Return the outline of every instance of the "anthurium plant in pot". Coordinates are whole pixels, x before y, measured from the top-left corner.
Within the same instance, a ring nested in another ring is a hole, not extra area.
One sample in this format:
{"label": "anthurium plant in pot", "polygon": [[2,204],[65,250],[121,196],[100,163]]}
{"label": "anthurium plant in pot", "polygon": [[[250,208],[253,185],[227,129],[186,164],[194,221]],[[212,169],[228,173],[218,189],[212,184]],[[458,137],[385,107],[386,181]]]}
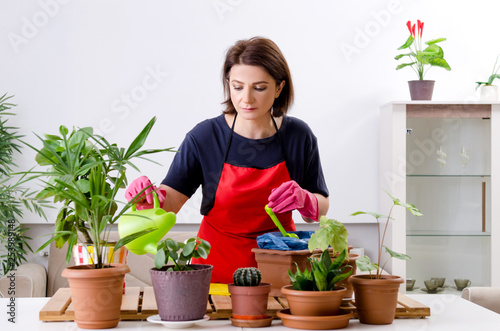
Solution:
{"label": "anthurium plant in pot", "polygon": [[[409,255],[395,252],[384,245],[384,240],[394,207],[399,206],[404,208],[416,216],[422,216],[422,213],[413,204],[402,202],[398,199],[387,193],[392,200],[392,205],[388,216],[373,212],[365,212],[361,211],[351,214],[354,216],[363,214],[367,214],[372,216],[376,219],[378,227],[378,258],[376,263],[371,261],[368,256],[364,256],[356,260],[358,269],[369,274],[353,275],[349,280],[353,286],[355,298],[355,302],[360,322],[367,324],[390,324],[394,321],[398,294],[400,284],[404,282],[403,278],[396,275],[388,275],[381,273],[385,265],[391,258],[406,260],[410,259]],[[381,267],[382,251],[384,247],[389,256]],[[381,237],[380,224],[380,218],[386,218],[385,226]]]}
{"label": "anthurium plant in pot", "polygon": [[[156,120],[154,117],[132,142],[128,148],[121,148],[114,144],[108,142],[105,138],[94,133],[91,127],[70,130],[64,126],[59,127],[59,135],[46,134],[45,138],[39,137],[43,144],[41,149],[25,143],[37,152],[36,161],[42,170],[33,169],[27,173],[31,180],[38,180],[42,182],[43,188],[36,197],[40,199],[52,199],[60,205],[53,235],[39,250],[55,241],[56,247],[61,248],[67,243],[66,261],[70,260],[75,245],[80,241],[93,248],[93,263],[66,268],[61,275],[68,278],[72,293],[72,302],[75,309],[75,320],[80,328],[106,328],[115,327],[119,321],[124,276],[129,270],[128,265],[108,263],[104,253],[109,244],[110,229],[135,201],[131,201],[119,209],[116,197],[118,191],[127,185],[126,171],[128,167],[137,168],[131,161],[137,158],[144,159],[146,155],[171,150],[167,149],[150,150],[142,148]],[[147,229],[121,239],[115,246],[115,250],[135,239],[154,230]],[[82,281],[88,282],[88,285],[81,284]]]}
{"label": "anthurium plant in pot", "polygon": [[[208,242],[198,237],[188,239],[184,244],[169,238],[159,242],[157,248],[157,252],[155,256],[155,268],[150,269],[150,273],[158,309],[159,317],[164,321],[187,321],[200,320],[205,318],[210,286],[211,277],[213,266],[209,265],[195,264],[190,264],[191,258],[206,258],[210,251],[211,246]],[[173,263],[169,265],[169,260]]]}
{"label": "anthurium plant in pot", "polygon": [[396,61],[404,58],[408,58],[410,62],[399,64],[396,68],[396,71],[406,67],[410,67],[418,75],[418,80],[409,81],[411,100],[431,100],[434,86],[434,80],[424,80],[424,76],[428,69],[432,67],[441,67],[448,71],[452,69],[444,58],[444,50],[437,44],[446,40],[446,38],[441,38],[435,39],[425,42],[426,47],[422,45],[422,37],[424,22],[418,21],[412,25],[411,21],[406,22],[410,35],[404,44],[397,49],[400,50],[409,50],[409,53],[400,54],[395,57]]}
{"label": "anthurium plant in pot", "polygon": [[231,296],[232,310],[231,322],[234,326],[245,327],[262,327],[270,325],[273,318],[267,314],[268,298],[271,288],[271,284],[261,282],[262,276],[260,270],[254,267],[238,268],[233,274],[233,283],[228,284],[228,290]]}

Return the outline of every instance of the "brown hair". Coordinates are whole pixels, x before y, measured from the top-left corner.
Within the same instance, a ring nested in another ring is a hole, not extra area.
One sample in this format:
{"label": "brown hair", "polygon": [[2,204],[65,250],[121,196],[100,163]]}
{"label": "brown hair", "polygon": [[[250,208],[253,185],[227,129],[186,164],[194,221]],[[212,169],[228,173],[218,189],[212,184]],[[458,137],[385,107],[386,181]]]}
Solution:
{"label": "brown hair", "polygon": [[285,85],[278,98],[275,99],[273,106],[273,115],[277,117],[284,115],[292,104],[294,95],[290,71],[287,63],[282,53],[276,44],[269,39],[261,37],[254,37],[250,39],[237,41],[227,52],[223,68],[222,77],[224,93],[226,100],[222,103],[227,106],[223,113],[228,114],[234,114],[236,111],[230,97],[229,74],[232,67],[239,64],[258,66],[266,70],[274,79],[278,85],[285,80]]}

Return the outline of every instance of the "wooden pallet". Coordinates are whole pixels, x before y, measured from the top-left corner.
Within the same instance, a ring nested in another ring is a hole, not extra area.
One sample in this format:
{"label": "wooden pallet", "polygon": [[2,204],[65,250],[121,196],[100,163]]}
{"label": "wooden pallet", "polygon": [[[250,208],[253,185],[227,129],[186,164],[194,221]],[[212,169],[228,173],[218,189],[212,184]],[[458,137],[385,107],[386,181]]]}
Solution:
{"label": "wooden pallet", "polygon": [[[145,287],[143,291],[138,287],[127,287],[126,292],[123,297],[121,311],[121,320],[145,320],[149,316],[158,314],[153,288],[151,287]],[[70,288],[60,288],[46,304],[39,313],[39,319],[46,322],[59,321],[74,321],[74,312],[71,302]],[[396,317],[411,318],[422,318],[430,315],[430,308],[402,294],[399,294],[396,312]],[[227,319],[231,316],[232,310],[230,297],[221,295],[211,295],[207,304],[207,314],[212,319]],[[273,297],[269,297],[268,306],[268,314],[276,318],[277,311],[288,308],[288,303],[285,298]],[[353,311],[356,315],[356,309],[353,302],[344,302],[340,308]]]}

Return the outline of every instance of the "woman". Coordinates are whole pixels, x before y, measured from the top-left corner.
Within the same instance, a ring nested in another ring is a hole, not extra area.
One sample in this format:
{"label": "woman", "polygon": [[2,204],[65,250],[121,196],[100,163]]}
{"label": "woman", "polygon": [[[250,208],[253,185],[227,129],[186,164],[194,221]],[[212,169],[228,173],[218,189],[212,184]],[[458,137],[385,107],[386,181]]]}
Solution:
{"label": "woman", "polygon": [[325,215],[329,208],[328,193],[321,166],[316,138],[308,126],[300,120],[285,115],[293,100],[293,87],[290,72],[285,58],[274,42],[266,38],[256,37],[248,40],[241,40],[228,50],[223,68],[223,83],[226,99],[223,114],[200,123],[186,135],[159,190],[144,176],[137,179],[127,188],[126,196],[129,200],[144,188],[149,186],[140,205],[144,208],[152,208],[151,189],[158,190],[164,209],[177,213],[201,184],[203,193],[201,212],[204,216],[197,236],[211,242],[212,248],[207,260],[198,259],[193,263],[213,264],[212,282],[223,283],[232,283],[232,274],[237,268],[257,265],[251,249],[257,246],[256,237],[265,233],[278,230],[264,210],[266,203],[273,209],[287,231],[295,231],[295,226],[292,217],[292,210],[297,209],[306,222],[318,221],[319,215]]}

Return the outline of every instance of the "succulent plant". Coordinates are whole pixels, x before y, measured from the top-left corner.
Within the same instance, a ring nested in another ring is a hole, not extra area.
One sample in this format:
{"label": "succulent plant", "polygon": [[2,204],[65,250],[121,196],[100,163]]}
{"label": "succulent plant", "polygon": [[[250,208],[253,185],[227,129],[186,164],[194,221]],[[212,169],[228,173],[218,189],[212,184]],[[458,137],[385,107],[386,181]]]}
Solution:
{"label": "succulent plant", "polygon": [[233,281],[236,286],[257,286],[260,284],[261,280],[261,271],[254,267],[248,267],[246,268],[240,268],[236,270],[233,274]]}

